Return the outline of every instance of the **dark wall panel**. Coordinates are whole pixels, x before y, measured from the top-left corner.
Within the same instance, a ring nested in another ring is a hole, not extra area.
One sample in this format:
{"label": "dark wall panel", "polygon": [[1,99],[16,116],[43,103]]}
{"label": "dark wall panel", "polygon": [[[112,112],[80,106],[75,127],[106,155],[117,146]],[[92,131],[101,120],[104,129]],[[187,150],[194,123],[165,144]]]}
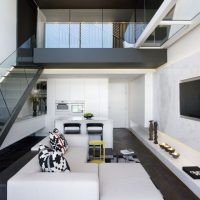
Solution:
{"label": "dark wall panel", "polygon": [[34,4],[32,0],[18,0],[18,9],[17,13],[18,13],[17,36],[18,40],[17,42],[17,46],[19,47],[29,38],[33,35],[36,34],[37,15],[37,8],[35,4]]}

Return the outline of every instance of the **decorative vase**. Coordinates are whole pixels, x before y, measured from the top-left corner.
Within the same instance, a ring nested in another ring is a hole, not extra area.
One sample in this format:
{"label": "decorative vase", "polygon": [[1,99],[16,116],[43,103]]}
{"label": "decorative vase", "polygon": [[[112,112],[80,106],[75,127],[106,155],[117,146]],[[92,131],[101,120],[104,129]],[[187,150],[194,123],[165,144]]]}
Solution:
{"label": "decorative vase", "polygon": [[156,122],[154,122],[154,144],[158,144],[158,134],[157,136],[158,123]]}
{"label": "decorative vase", "polygon": [[150,123],[149,126],[149,140],[153,140],[153,132],[154,128],[153,124],[153,120],[150,120],[149,123]]}
{"label": "decorative vase", "polygon": [[37,104],[33,104],[33,116],[37,116]]}

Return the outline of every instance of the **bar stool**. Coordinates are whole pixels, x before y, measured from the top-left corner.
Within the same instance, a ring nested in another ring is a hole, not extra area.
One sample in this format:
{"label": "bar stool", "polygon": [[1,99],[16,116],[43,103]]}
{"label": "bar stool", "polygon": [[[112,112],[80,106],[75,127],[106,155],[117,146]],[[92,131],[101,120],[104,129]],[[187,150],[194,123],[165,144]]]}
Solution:
{"label": "bar stool", "polygon": [[81,133],[81,129],[79,128],[81,128],[81,124],[79,123],[65,123],[64,126],[64,134],[80,134]]}
{"label": "bar stool", "polygon": [[[105,149],[105,142],[101,140],[91,140],[89,143],[89,145],[93,147],[93,155],[92,160],[88,161],[91,163],[95,163],[99,164],[101,163],[105,163],[105,156],[106,158]],[[98,147],[98,155],[96,151],[97,150],[96,147]]]}
{"label": "bar stool", "polygon": [[103,124],[101,123],[88,123],[86,124],[87,130],[88,135],[99,135],[101,140],[103,140]]}

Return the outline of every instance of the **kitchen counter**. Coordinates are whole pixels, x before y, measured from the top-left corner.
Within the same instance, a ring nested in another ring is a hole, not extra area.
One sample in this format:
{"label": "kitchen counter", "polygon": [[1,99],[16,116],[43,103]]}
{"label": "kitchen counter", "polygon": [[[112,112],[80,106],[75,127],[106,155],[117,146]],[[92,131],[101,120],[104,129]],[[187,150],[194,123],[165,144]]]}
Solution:
{"label": "kitchen counter", "polygon": [[112,120],[107,118],[95,117],[90,118],[92,119],[87,119],[82,116],[71,116],[73,117],[60,118],[55,120],[67,121],[65,120],[70,121],[76,122],[79,121],[85,121],[89,122],[92,121],[90,122],[99,121],[114,121]]}
{"label": "kitchen counter", "polygon": [[87,134],[86,124],[89,123],[102,123],[104,124],[103,129],[103,139],[106,143],[106,148],[113,148],[113,120],[105,118],[98,117],[94,117],[91,119],[87,119],[81,116],[72,116],[74,117],[60,118],[55,120],[55,128],[58,128],[63,134],[64,132],[64,123],[80,123],[81,125],[81,134]]}

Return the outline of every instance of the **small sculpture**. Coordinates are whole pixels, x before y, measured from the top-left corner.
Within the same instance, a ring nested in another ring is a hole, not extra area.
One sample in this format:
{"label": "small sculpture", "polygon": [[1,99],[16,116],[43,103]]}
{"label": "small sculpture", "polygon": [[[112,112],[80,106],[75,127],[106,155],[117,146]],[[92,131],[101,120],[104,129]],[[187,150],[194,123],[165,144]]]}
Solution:
{"label": "small sculpture", "polygon": [[158,137],[157,132],[158,127],[158,123],[156,122],[154,122],[154,144],[158,144],[158,139],[157,141]]}
{"label": "small sculpture", "polygon": [[149,123],[150,123],[149,126],[149,140],[153,140],[153,132],[154,128],[153,124],[153,120],[150,120]]}

